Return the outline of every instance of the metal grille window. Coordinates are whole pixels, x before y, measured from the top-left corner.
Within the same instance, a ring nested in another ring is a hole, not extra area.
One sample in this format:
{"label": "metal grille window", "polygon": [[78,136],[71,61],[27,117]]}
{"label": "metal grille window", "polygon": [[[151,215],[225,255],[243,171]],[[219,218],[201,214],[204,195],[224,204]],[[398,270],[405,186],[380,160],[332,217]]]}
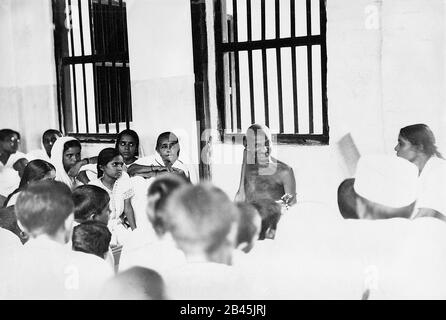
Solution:
{"label": "metal grille window", "polygon": [[55,26],[55,50],[57,74],[58,97],[60,126],[66,133],[87,134],[116,133],[128,127],[132,119],[128,47],[127,36],[126,3],[121,0],[53,0],[53,18]]}
{"label": "metal grille window", "polygon": [[326,80],[327,69],[326,38],[326,9],[325,0],[215,0],[215,30],[217,73],[217,97],[219,109],[220,127],[226,136],[232,136],[245,132],[251,123],[261,123],[269,126],[279,142],[298,142],[317,141],[328,144],[328,126]]}

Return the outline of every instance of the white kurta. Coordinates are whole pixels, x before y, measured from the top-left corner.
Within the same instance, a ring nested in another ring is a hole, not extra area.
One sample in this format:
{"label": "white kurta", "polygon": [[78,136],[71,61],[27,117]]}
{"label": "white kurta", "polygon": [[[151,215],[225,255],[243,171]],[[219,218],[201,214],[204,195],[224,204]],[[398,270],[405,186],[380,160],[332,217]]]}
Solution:
{"label": "white kurta", "polygon": [[[446,216],[446,160],[436,157],[431,157],[426,163],[419,177],[419,190],[418,199],[416,204],[416,208],[426,208],[433,209]],[[415,215],[417,210],[415,210]]]}

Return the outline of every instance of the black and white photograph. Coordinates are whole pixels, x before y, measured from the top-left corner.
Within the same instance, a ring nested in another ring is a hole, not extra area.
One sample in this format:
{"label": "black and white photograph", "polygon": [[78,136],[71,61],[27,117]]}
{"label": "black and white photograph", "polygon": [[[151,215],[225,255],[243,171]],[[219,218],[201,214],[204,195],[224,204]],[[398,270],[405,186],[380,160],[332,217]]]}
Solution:
{"label": "black and white photograph", "polygon": [[175,318],[276,318],[272,301],[345,300],[446,300],[446,0],[0,0],[0,300],[169,300],[176,303],[166,310]]}

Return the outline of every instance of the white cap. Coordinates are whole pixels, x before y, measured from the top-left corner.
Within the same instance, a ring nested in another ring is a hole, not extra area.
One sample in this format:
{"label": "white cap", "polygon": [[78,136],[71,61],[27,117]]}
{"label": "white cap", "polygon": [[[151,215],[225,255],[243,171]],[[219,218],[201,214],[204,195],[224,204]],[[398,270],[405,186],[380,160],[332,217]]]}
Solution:
{"label": "white cap", "polygon": [[417,192],[418,170],[416,166],[410,162],[400,157],[384,155],[368,155],[360,158],[357,166],[354,187],[356,193],[366,199],[373,202],[393,208],[399,208],[407,206],[414,202],[417,197]]}

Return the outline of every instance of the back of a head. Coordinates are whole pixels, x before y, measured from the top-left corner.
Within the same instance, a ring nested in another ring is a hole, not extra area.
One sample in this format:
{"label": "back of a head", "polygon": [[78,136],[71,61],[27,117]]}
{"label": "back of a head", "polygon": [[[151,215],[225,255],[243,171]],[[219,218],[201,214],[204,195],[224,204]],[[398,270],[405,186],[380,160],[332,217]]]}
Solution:
{"label": "back of a head", "polygon": [[268,237],[267,233],[270,231],[275,232],[276,228],[281,216],[281,205],[271,199],[259,199],[250,203],[256,208],[260,215],[262,220],[261,224],[261,228],[259,236],[259,240],[263,240]]}
{"label": "back of a head", "polygon": [[237,209],[233,203],[222,190],[210,184],[199,184],[194,186],[184,186],[174,192],[169,198],[165,208],[166,225],[168,229],[172,234],[178,245],[187,256],[189,249],[200,250],[208,254],[213,252],[226,244],[233,247],[235,239],[229,239],[229,235],[234,222],[237,222]]}
{"label": "back of a head", "polygon": [[[361,157],[358,163],[354,185],[353,187],[358,199],[357,203],[363,203],[366,207],[366,212],[368,217],[373,219],[399,217],[410,217],[417,195],[418,173],[418,169],[415,165],[404,159],[395,156],[379,155],[369,155]],[[357,213],[360,218],[365,218],[360,211],[357,207]]]}
{"label": "back of a head", "polygon": [[248,203],[244,202],[237,202],[236,205],[239,211],[238,227],[237,236],[236,247],[244,243],[250,244],[257,239],[261,228],[261,217],[259,213],[256,208],[252,205]]}
{"label": "back of a head", "polygon": [[131,268],[119,273],[105,284],[102,296],[103,299],[118,300],[162,300],[166,299],[165,292],[165,284],[160,274],[153,270],[141,267],[133,267]]}
{"label": "back of a head", "polygon": [[96,221],[91,220],[82,223],[74,227],[72,237],[72,249],[76,251],[80,251],[85,253],[94,254],[99,257],[104,259],[107,252],[108,252],[111,239],[111,234],[106,224]]}
{"label": "back of a head", "polygon": [[90,219],[96,215],[100,215],[103,209],[109,204],[110,198],[107,192],[103,189],[97,186],[93,185],[83,185],[78,187],[73,191],[72,196],[73,201],[74,205],[74,217],[76,221],[80,223]]}
{"label": "back of a head", "polygon": [[166,204],[169,197],[173,192],[181,187],[186,185],[190,185],[190,181],[187,180],[184,176],[170,173],[165,173],[157,177],[150,186],[148,190],[148,195],[149,199],[155,199],[152,204],[150,202],[152,212],[148,212],[149,220],[151,221],[154,228],[158,234],[163,234],[166,230],[165,226],[164,209]]}
{"label": "back of a head", "polygon": [[71,196],[71,192],[68,186],[61,182],[48,180],[32,183],[24,190],[19,195],[15,206],[15,210],[18,220],[28,233],[33,236],[37,236],[41,234],[54,235],[61,228],[68,217],[73,211],[73,202]]}

